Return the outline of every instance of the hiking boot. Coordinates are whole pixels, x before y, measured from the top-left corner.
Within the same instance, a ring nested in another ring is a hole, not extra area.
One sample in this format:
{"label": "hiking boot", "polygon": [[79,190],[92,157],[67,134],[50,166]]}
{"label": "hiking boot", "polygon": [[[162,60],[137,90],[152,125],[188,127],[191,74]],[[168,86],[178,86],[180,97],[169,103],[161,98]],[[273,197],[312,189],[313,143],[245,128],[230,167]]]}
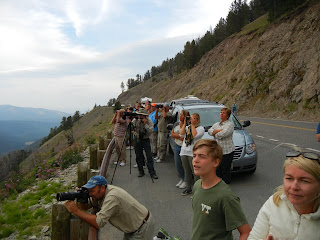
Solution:
{"label": "hiking boot", "polygon": [[189,188],[187,189],[181,193],[182,196],[186,196],[192,193],[192,189]]}

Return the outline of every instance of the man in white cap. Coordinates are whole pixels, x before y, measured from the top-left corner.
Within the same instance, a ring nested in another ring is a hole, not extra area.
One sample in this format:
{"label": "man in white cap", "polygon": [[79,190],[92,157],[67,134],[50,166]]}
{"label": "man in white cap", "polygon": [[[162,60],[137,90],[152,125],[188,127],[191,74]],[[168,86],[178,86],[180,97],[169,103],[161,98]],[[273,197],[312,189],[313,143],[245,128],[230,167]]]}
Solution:
{"label": "man in white cap", "polygon": [[102,176],[98,175],[90,178],[87,184],[82,187],[88,189],[89,195],[95,203],[97,201],[101,209],[96,215],[88,213],[78,208],[77,204],[73,201],[69,200],[64,204],[69,212],[75,215],[92,226],[98,229],[106,225],[108,221],[112,225],[124,233],[124,239],[131,240],[141,239],[148,240],[152,239],[154,234],[154,220],[151,214],[147,209],[128,193],[126,191],[119,187],[111,185],[107,185],[107,180]]}

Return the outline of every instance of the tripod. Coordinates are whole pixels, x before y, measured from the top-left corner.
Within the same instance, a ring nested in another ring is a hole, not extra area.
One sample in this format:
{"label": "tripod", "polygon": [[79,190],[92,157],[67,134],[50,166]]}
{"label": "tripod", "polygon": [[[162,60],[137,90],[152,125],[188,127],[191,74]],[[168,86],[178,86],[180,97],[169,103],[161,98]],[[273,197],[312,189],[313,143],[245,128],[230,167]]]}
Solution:
{"label": "tripod", "polygon": [[[129,123],[126,130],[126,134],[123,140],[121,145],[120,154],[118,156],[116,167],[115,167],[111,181],[111,185],[112,184],[115,173],[117,169],[118,164],[122,153],[123,147],[125,146],[125,142],[127,137],[127,134],[129,134],[129,138],[130,154],[130,170],[129,170],[131,175],[131,166],[132,160],[131,162],[132,157],[131,152],[131,147],[130,145],[132,141],[132,133],[131,135],[132,129],[132,124],[130,121]],[[143,158],[144,159],[144,163],[147,167],[146,159],[144,158]],[[154,183],[153,178],[150,176],[153,183]],[[129,128],[129,133],[128,131]]]}

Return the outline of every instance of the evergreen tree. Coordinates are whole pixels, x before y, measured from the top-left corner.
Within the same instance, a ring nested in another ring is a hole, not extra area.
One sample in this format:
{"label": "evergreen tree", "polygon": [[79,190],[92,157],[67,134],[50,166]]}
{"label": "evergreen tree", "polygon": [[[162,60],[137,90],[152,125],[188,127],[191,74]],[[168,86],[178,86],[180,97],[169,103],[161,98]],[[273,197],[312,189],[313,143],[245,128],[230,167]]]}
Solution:
{"label": "evergreen tree", "polygon": [[122,91],[123,93],[125,89],[125,87],[124,82],[122,81],[120,86]]}
{"label": "evergreen tree", "polygon": [[111,107],[116,101],[116,99],[115,98],[111,98],[111,100],[110,98],[107,104],[108,107]]}
{"label": "evergreen tree", "polygon": [[79,119],[80,121],[81,115],[80,117],[80,112],[78,111],[76,111],[73,116],[72,118],[72,122],[74,123],[78,121]]}
{"label": "evergreen tree", "polygon": [[148,71],[144,74],[143,81],[146,81],[151,78],[151,75],[149,70],[146,70]]}
{"label": "evergreen tree", "polygon": [[120,109],[121,109],[121,103],[118,101],[116,101],[114,105],[113,110],[115,112]]}

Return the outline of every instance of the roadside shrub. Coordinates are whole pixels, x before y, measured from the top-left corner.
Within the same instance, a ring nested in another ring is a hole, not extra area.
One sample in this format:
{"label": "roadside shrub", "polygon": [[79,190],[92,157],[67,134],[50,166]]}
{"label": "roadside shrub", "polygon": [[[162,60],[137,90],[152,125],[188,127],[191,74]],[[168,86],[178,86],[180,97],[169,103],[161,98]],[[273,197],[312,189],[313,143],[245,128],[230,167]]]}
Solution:
{"label": "roadside shrub", "polygon": [[52,177],[56,176],[57,173],[59,169],[59,167],[61,163],[60,161],[54,158],[50,158],[52,159],[45,159],[43,160],[38,164],[35,176],[43,180],[48,179]]}
{"label": "roadside shrub", "polygon": [[63,192],[70,188],[70,186],[64,186],[60,183],[51,183],[40,181],[37,190],[27,193],[23,196],[16,200],[4,201],[0,206],[0,239],[8,236],[14,232],[18,231],[17,239],[26,239],[25,236],[29,236],[33,234],[37,234],[42,225],[50,225],[51,214],[41,207],[34,210],[29,207],[39,203],[45,204],[52,201],[54,199],[57,192]]}
{"label": "roadside shrub", "polygon": [[86,139],[87,146],[88,145],[95,144],[96,140],[94,136],[93,135],[89,135]]}
{"label": "roadside shrub", "polygon": [[59,163],[61,168],[64,169],[68,167],[73,164],[83,161],[83,159],[81,155],[82,148],[80,145],[76,144],[74,144],[74,145],[65,150],[58,154],[57,159]]}
{"label": "roadside shrub", "polygon": [[26,176],[26,175],[24,171],[13,171],[9,173],[9,177],[3,182],[0,185],[0,200],[2,200],[8,197],[11,195],[19,193],[25,190],[30,184],[34,182],[35,179],[34,176]]}

